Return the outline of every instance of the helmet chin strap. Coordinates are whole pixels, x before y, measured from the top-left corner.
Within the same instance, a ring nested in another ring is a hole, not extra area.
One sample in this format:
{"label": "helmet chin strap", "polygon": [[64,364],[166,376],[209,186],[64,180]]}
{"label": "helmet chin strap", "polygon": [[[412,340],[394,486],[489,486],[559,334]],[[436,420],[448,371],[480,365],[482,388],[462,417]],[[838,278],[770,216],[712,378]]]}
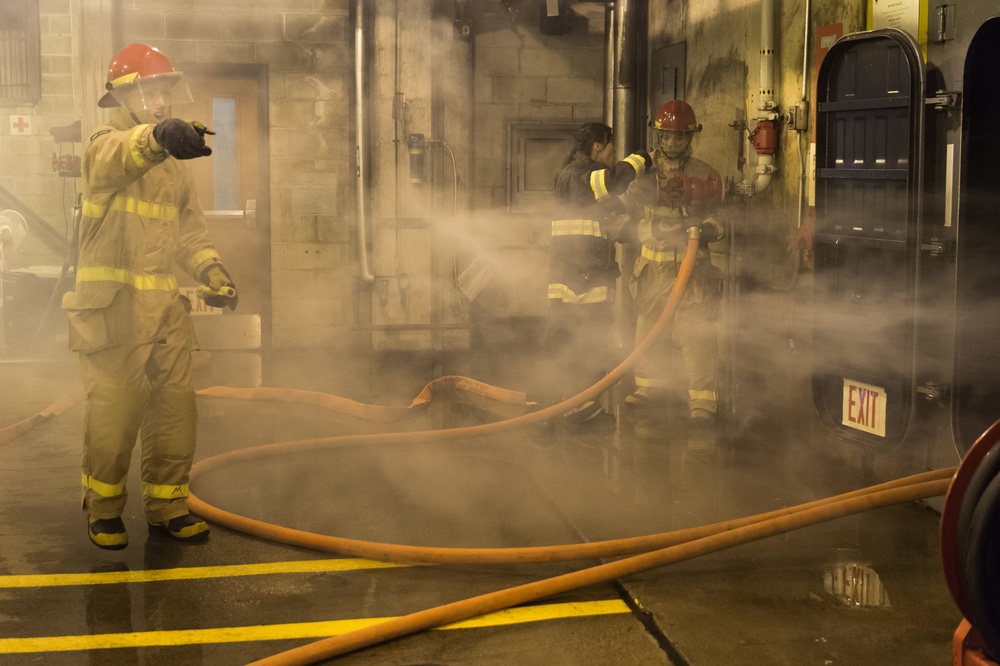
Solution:
{"label": "helmet chin strap", "polygon": [[676,175],[664,168],[666,166],[675,167],[678,171],[682,169],[693,153],[689,145],[681,154],[676,157],[671,157],[662,152],[658,153],[657,159],[654,162],[653,168],[658,177],[664,178]]}

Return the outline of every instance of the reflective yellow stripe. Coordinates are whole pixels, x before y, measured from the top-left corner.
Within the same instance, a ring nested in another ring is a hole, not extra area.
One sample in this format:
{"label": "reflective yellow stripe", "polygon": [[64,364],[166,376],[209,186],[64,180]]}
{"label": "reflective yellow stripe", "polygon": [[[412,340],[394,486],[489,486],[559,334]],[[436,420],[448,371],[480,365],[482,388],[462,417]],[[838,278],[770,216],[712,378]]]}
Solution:
{"label": "reflective yellow stripe", "polygon": [[689,399],[694,400],[717,401],[717,395],[716,391],[708,390],[689,390]]}
{"label": "reflective yellow stripe", "polygon": [[117,87],[129,83],[133,82],[138,76],[138,72],[137,71],[131,72],[118,77],[111,81],[112,87]]}
{"label": "reflective yellow stripe", "polygon": [[641,255],[645,258],[658,263],[673,263],[676,259],[676,252],[672,250],[664,251],[656,251],[647,245],[643,245],[641,251]]}
{"label": "reflective yellow stripe", "polygon": [[137,290],[150,291],[172,291],[177,289],[178,285],[175,277],[171,275],[140,275],[128,270],[110,267],[96,266],[92,267],[83,267],[78,269],[76,280],[78,284],[85,282],[96,282],[105,281],[116,282],[132,286]]}
{"label": "reflective yellow stripe", "polygon": [[609,299],[609,290],[607,286],[602,286],[596,287],[582,294],[577,294],[563,284],[553,283],[548,286],[548,298],[554,300],[560,300],[563,302],[585,304],[601,302],[605,301]]}
{"label": "reflective yellow stripe", "polygon": [[108,207],[103,207],[88,201],[84,201],[83,208],[83,214],[88,217],[99,219],[103,217],[107,210],[137,214],[146,218],[174,221],[179,219],[178,210],[175,206],[144,201],[122,195],[118,195],[113,199]]}
{"label": "reflective yellow stripe", "polygon": [[[649,377],[648,376],[636,375],[634,378],[634,382],[637,387],[644,388],[653,388],[657,389],[668,388],[669,384],[666,380]],[[638,390],[637,393],[641,393]]]}
{"label": "reflective yellow stripe", "polygon": [[194,267],[198,267],[204,262],[215,259],[219,259],[220,257],[217,251],[213,249],[206,249],[195,254],[192,260],[192,264]]}
{"label": "reflective yellow stripe", "polygon": [[596,402],[592,401],[588,401],[581,405],[564,412],[564,416],[570,416],[574,414],[578,413],[591,408]]}
{"label": "reflective yellow stripe", "polygon": [[602,169],[591,172],[590,179],[590,185],[595,194],[595,198],[599,201],[607,198],[610,194],[606,186],[606,175],[607,169]]}
{"label": "reflective yellow stripe", "polygon": [[595,220],[573,219],[569,220],[556,220],[552,221],[552,236],[560,236],[577,235],[601,237],[603,236],[600,222]]}
{"label": "reflective yellow stripe", "polygon": [[144,167],[149,163],[142,154],[138,144],[138,138],[143,132],[145,126],[139,125],[131,132],[129,143],[129,152],[134,162],[137,166]]}
{"label": "reflective yellow stripe", "polygon": [[[392,617],[363,618],[248,626],[219,627],[204,629],[188,629],[57,636],[36,636],[24,638],[0,638],[0,654],[34,653],[162,646],[197,645],[316,638],[335,636],[370,627],[398,618]],[[590,601],[534,605],[507,609],[437,627],[433,630],[464,630],[473,628],[503,626],[560,619],[609,615],[628,615],[631,611],[624,601],[616,600]]]}
{"label": "reflective yellow stripe", "polygon": [[189,484],[173,485],[161,485],[143,482],[143,496],[148,497],[162,499],[171,499],[187,497],[189,493]]}
{"label": "reflective yellow stripe", "polygon": [[407,567],[413,565],[392,563],[362,559],[340,558],[329,560],[313,560],[270,562],[257,564],[192,567],[128,571],[118,571],[85,573],[0,575],[0,589],[53,587],[155,582],[282,574],[344,572],[373,569]]}
{"label": "reflective yellow stripe", "polygon": [[631,165],[635,170],[637,175],[642,175],[645,170],[645,159],[637,154],[632,154],[626,157],[624,161]]}
{"label": "reflective yellow stripe", "polygon": [[96,219],[100,219],[104,215],[106,208],[97,205],[88,200],[84,200],[82,206],[82,212],[83,216]]}
{"label": "reflective yellow stripe", "polygon": [[82,484],[85,489],[91,490],[103,497],[111,498],[121,496],[125,489],[127,478],[122,480],[116,484],[110,484],[102,482],[84,473],[82,475]]}

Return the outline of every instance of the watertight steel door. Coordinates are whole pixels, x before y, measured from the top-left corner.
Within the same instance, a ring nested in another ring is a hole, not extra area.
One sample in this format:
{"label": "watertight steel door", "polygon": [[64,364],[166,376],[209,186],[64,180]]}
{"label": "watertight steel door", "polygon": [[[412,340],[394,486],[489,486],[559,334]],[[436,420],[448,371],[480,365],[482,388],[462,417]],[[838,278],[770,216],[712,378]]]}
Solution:
{"label": "watertight steel door", "polygon": [[817,108],[816,214],[813,361],[813,399],[822,421],[841,437],[878,450],[887,450],[901,443],[912,421],[915,378],[915,312],[921,211],[924,87],[924,66],[917,42],[903,30],[887,29],[847,35],[834,44],[824,59],[818,75]]}
{"label": "watertight steel door", "polygon": [[964,454],[989,425],[1000,417],[1000,336],[996,327],[1000,312],[1000,148],[1000,81],[995,71],[1000,58],[1000,18],[993,18],[983,24],[972,39],[966,55],[963,80],[962,143],[957,247],[955,364],[952,409],[953,434],[960,453]]}

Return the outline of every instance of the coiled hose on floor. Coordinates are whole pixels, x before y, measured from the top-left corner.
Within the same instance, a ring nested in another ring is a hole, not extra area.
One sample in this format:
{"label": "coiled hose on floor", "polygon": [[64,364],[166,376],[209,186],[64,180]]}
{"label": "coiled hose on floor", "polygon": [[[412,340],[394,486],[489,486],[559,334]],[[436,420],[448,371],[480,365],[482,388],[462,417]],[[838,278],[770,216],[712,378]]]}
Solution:
{"label": "coiled hose on floor", "polygon": [[[787,531],[884,506],[945,494],[963,496],[973,467],[962,463],[967,474],[955,474],[955,467],[933,471],[785,509],[699,527],[658,534],[590,543],[519,548],[441,548],[379,543],[315,534],[257,521],[214,507],[191,494],[188,506],[199,515],[231,529],[278,542],[325,552],[401,562],[448,563],[533,563],[623,557],[629,557],[563,575],[440,606],[296,648],[253,663],[273,665],[309,664],[421,631],[698,556]],[[480,426],[442,430],[322,438],[272,444],[228,453],[198,462],[192,469],[192,481],[213,470],[238,460],[337,446],[456,439],[496,433],[562,416],[566,411],[598,396],[619,381],[649,347],[676,311],[693,269],[698,242],[690,241],[675,286],[655,326],[622,363],[598,383],[574,397],[534,413]],[[399,415],[340,398],[283,390],[280,399],[305,400],[379,420],[393,420]],[[77,395],[65,397],[37,416],[0,431],[0,445],[13,440],[46,419],[61,413],[81,399]],[[478,387],[474,390],[501,391],[504,395],[490,396],[512,403],[512,397],[499,389]],[[198,394],[226,396],[231,392],[208,389]],[[276,393],[257,391],[253,397],[276,398]],[[457,388],[469,389],[470,380],[458,379]],[[965,599],[961,594],[955,598],[963,612]],[[972,456],[982,445],[968,455],[978,464],[983,455]],[[993,427],[1000,436],[1000,422]],[[946,565],[951,552],[945,551]]]}
{"label": "coiled hose on floor", "polygon": [[[563,561],[632,556],[567,574],[440,606],[306,645],[254,662],[271,666],[313,663],[421,631],[694,557],[794,529],[875,508],[945,494],[954,468],[918,475],[831,498],[750,517],[680,531],[603,542],[522,548],[442,548],[371,542],[311,533],[254,520],[210,505],[192,493],[187,500],[192,511],[213,522],[238,531],[274,541],[325,552],[399,562],[450,563],[515,563]],[[566,411],[595,398],[616,384],[653,343],[675,313],[692,274],[699,241],[690,240],[673,289],[655,326],[623,362],[597,383],[577,395],[533,413],[483,425],[441,430],[318,438],[258,446],[205,459],[192,466],[192,483],[214,469],[240,460],[348,445],[453,440],[493,434],[559,417]]]}

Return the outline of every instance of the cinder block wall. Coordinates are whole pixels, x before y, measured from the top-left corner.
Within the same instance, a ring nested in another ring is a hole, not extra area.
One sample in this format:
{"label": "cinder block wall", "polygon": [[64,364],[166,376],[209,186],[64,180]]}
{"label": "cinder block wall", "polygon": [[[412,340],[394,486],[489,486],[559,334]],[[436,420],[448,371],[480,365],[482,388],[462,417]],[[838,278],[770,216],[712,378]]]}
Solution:
{"label": "cinder block wall", "polygon": [[[58,146],[50,133],[50,128],[66,126],[79,119],[79,91],[75,89],[75,62],[71,0],[44,0],[40,3],[41,99],[34,105],[0,106],[0,183],[53,228],[69,237],[72,226],[70,207],[74,204],[80,181],[73,178],[62,178],[52,169],[53,154],[81,155],[80,144],[65,143]],[[33,234],[17,257],[10,258],[13,268],[40,265],[62,265],[62,254],[42,241],[38,234]],[[12,131],[10,120],[24,117],[30,122],[30,131]]]}
{"label": "cinder block wall", "polygon": [[544,120],[582,122],[602,118],[604,83],[603,18],[596,20],[574,16],[569,34],[547,36],[540,33],[537,12],[525,12],[525,17],[512,24],[487,26],[493,28],[476,36],[474,118],[476,137],[474,163],[473,206],[477,208],[505,207],[507,185],[505,176],[506,140],[507,122]]}
{"label": "cinder block wall", "polygon": [[272,343],[278,347],[343,347],[356,341],[350,328],[354,289],[351,264],[351,231],[354,220],[350,140],[350,99],[353,86],[353,52],[348,0],[270,0],[263,2],[224,0],[208,3],[183,0],[133,0],[122,5],[122,42],[143,41],[161,49],[176,63],[216,63],[265,64],[268,69],[269,116]]}

